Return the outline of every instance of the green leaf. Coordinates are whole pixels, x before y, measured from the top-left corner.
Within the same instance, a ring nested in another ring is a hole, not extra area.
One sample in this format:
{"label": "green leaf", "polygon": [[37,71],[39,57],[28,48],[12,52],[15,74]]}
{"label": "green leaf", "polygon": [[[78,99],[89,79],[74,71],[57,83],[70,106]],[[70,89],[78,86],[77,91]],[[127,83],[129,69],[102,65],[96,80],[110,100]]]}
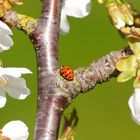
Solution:
{"label": "green leaf", "polygon": [[125,82],[129,80],[134,76],[135,76],[136,72],[136,69],[132,69],[134,70],[125,71],[119,74],[119,76],[117,78],[117,82]]}
{"label": "green leaf", "polygon": [[130,67],[132,69],[136,69],[137,66],[136,57],[133,55],[130,56],[126,58],[123,58],[118,61],[117,60],[116,67],[119,71],[129,71]]}

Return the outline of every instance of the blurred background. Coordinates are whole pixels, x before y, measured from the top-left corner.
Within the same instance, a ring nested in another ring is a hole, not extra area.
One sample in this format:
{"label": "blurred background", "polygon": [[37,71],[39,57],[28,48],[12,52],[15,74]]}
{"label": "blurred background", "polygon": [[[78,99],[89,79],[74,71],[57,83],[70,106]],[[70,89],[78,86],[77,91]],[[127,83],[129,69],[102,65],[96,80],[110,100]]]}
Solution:
{"label": "blurred background", "polygon": [[[91,91],[85,94],[81,94],[76,98],[65,112],[66,114],[72,110],[72,108],[76,108],[79,117],[79,121],[76,132],[75,136],[75,140],[139,140],[140,127],[132,121],[128,104],[128,100],[131,95],[133,91],[132,84],[133,80],[123,84],[117,83],[115,79],[112,78],[107,82],[97,86]],[[65,36],[60,36],[59,53],[59,66],[68,65],[75,69],[84,66],[88,66],[92,61],[100,58],[111,51],[120,49],[128,45],[126,41],[122,39],[117,31],[111,24],[109,21],[106,10],[104,6],[97,3],[97,1],[93,0],[91,14],[87,17],[83,19],[79,19],[68,17],[68,20],[70,24],[70,33]],[[6,123],[11,120],[21,120],[25,122],[29,127],[30,135],[29,140],[33,140],[33,136],[35,121],[37,90],[36,59],[33,47],[28,38],[23,32],[13,29],[14,34],[12,37],[14,41],[14,45],[11,49],[0,54],[0,58],[3,62],[5,67],[26,67],[33,71],[33,75],[24,75],[27,81],[27,85],[30,89],[31,93],[26,100],[20,101],[12,98],[7,95],[7,103],[5,107],[0,110],[0,129]],[[26,14],[35,18],[39,18],[41,8],[41,4],[40,0],[23,0],[24,5],[15,9],[23,14]],[[127,0],[133,4],[136,9],[140,9],[140,1],[136,0]]]}

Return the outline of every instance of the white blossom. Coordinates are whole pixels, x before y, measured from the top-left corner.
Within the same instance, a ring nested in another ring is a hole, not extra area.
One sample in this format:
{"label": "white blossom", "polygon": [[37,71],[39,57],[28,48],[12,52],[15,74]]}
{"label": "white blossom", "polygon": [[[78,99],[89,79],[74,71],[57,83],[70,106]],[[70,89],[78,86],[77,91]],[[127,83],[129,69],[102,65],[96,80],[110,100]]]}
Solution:
{"label": "white blossom", "polygon": [[70,16],[78,18],[82,18],[88,15],[90,11],[91,4],[91,0],[63,0],[62,9],[61,15],[60,26],[60,30],[62,34],[68,33],[69,31],[69,24],[67,20],[67,16]]}
{"label": "white blossom", "polygon": [[32,72],[26,68],[6,68],[0,67],[0,108],[4,107],[6,103],[6,93],[8,93],[8,95],[16,99],[17,99],[21,100],[26,98],[30,93],[30,91],[26,86],[26,82],[24,78],[21,78],[21,75],[24,74],[31,74]]}
{"label": "white blossom", "polygon": [[8,50],[13,44],[13,42],[9,35],[12,35],[12,31],[11,30],[4,22],[0,21],[0,52],[5,51],[3,50]]}
{"label": "white blossom", "polygon": [[133,120],[138,124],[140,125],[140,88],[136,88],[134,91],[133,95],[131,96],[128,103],[131,111],[132,116],[131,114]]}
{"label": "white blossom", "polygon": [[125,21],[119,17],[117,17],[118,23],[118,24],[114,26],[118,29],[119,29],[123,27],[125,27]]}
{"label": "white blossom", "polygon": [[27,140],[27,139],[29,135],[28,128],[22,121],[17,120],[15,121],[11,121],[9,122],[5,125],[4,126],[2,129],[2,132],[1,136],[3,136],[7,137],[12,140]]}

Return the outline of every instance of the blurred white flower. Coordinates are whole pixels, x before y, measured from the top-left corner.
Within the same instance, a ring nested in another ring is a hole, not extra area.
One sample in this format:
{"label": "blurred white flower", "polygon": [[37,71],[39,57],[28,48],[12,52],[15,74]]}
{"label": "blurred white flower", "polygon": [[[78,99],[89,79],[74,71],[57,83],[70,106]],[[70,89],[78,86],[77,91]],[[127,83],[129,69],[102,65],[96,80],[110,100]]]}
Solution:
{"label": "blurred white flower", "polygon": [[23,74],[31,74],[32,72],[26,68],[6,68],[0,67],[0,108],[4,107],[6,103],[6,93],[12,97],[18,99],[24,99],[30,94],[30,90],[26,87],[26,82],[23,77],[22,79],[21,76]]}
{"label": "blurred white flower", "polygon": [[91,0],[63,0],[62,9],[61,15],[60,26],[60,30],[62,34],[65,34],[69,32],[69,24],[67,20],[67,16],[70,16],[78,18],[82,18],[88,15],[90,11],[91,4]]}
{"label": "blurred white flower", "polygon": [[118,22],[119,23],[114,26],[118,29],[122,29],[120,28],[125,27],[125,21],[119,17],[116,17]]}
{"label": "blurred white flower", "polygon": [[13,44],[13,42],[9,35],[12,35],[12,31],[11,30],[4,22],[0,21],[0,52],[2,52],[2,51],[10,49],[10,48]]}
{"label": "blurred white flower", "polygon": [[1,131],[0,138],[3,137],[1,138],[6,138],[3,140],[7,140],[9,137],[9,140],[27,140],[27,139],[29,135],[28,128],[22,121],[17,120],[15,121],[11,121],[9,122],[5,125],[4,126]]}
{"label": "blurred white flower", "polygon": [[133,95],[131,96],[128,103],[131,111],[132,116],[131,114],[133,120],[138,124],[140,125],[140,88],[135,88]]}

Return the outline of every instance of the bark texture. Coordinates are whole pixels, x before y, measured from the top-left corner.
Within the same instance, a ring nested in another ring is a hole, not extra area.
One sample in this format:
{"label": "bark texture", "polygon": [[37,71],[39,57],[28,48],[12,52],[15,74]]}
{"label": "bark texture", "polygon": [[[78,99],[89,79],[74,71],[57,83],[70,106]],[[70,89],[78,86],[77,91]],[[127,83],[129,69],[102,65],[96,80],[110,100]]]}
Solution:
{"label": "bark texture", "polygon": [[16,11],[11,10],[7,12],[3,18],[3,21],[9,25],[10,27],[14,27],[13,26],[20,30],[24,31],[25,33],[29,35],[32,31],[33,32],[37,25],[37,19],[35,19],[31,17],[17,13]]}
{"label": "bark texture", "polygon": [[92,62],[88,67],[78,68],[75,72],[74,80],[72,81],[68,81],[63,78],[60,76],[60,72],[58,71],[57,81],[57,85],[58,89],[63,91],[63,92],[68,94],[72,97],[70,98],[75,98],[80,92],[84,93],[92,89],[99,83],[99,84],[105,82],[109,80],[109,78],[118,76],[119,72],[116,69],[116,62],[120,59],[128,56],[133,54],[132,50],[128,47],[118,51],[113,51],[108,54],[100,59]]}
{"label": "bark texture", "polygon": [[57,90],[56,81],[57,77],[56,72],[58,68],[58,47],[59,27],[60,13],[62,0],[44,0],[43,2],[42,13],[41,17],[38,22],[37,26],[33,33],[29,36],[34,44],[35,51],[36,51],[38,67],[38,99],[37,118],[36,123],[35,140],[55,140],[57,139],[59,127],[61,119],[61,116],[64,109],[69,103],[69,98],[67,94],[63,94],[62,92]]}

